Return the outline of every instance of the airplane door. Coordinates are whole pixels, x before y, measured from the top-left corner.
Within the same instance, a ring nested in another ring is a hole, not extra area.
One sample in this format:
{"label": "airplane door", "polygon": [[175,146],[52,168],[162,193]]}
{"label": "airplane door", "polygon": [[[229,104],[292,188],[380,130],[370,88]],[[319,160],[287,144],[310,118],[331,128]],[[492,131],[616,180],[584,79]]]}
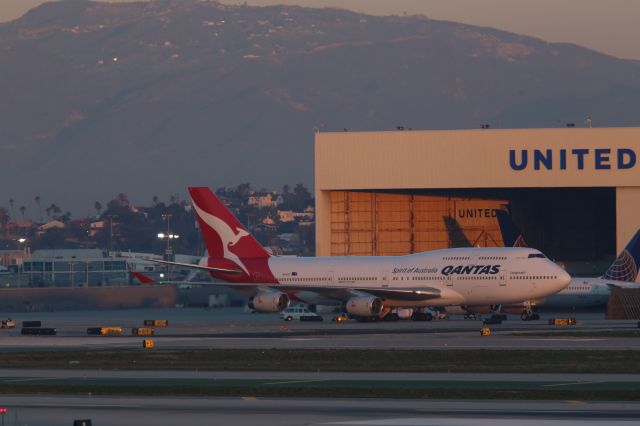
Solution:
{"label": "airplane door", "polygon": [[499,274],[498,278],[499,282],[499,285],[503,287],[507,285],[506,278],[506,273],[503,271],[502,270]]}
{"label": "airplane door", "polygon": [[328,284],[335,284],[334,277],[334,271],[329,271],[328,274]]}
{"label": "airplane door", "polygon": [[381,280],[382,280],[381,285],[382,283],[382,287],[387,287],[389,286],[388,281],[389,270],[383,270]]}
{"label": "airplane door", "polygon": [[444,277],[444,281],[445,285],[449,287],[453,287],[453,283],[454,281],[451,276],[452,275],[448,275]]}

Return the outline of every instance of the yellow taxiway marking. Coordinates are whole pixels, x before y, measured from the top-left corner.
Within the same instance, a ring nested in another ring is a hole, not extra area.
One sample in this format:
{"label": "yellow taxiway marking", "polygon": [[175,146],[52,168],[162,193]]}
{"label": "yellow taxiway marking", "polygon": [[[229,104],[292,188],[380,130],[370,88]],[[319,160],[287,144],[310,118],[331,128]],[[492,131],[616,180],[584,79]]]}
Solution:
{"label": "yellow taxiway marking", "polygon": [[241,398],[242,400],[249,401],[257,400],[257,398],[255,397],[249,396],[245,396]]}

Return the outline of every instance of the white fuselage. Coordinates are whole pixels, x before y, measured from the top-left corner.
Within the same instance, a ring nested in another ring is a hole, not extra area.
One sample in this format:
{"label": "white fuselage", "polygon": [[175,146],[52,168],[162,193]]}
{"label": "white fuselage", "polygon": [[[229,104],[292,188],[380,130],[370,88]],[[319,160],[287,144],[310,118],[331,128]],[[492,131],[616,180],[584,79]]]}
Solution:
{"label": "white fuselage", "polygon": [[602,278],[587,278],[573,277],[568,287],[553,295],[541,299],[536,302],[536,306],[543,310],[565,310],[569,311],[573,310],[606,308],[611,291],[611,287],[630,288],[640,288],[640,284],[635,283],[611,280],[607,280]]}
{"label": "white fuselage", "polygon": [[[326,257],[304,258],[272,257],[268,263],[271,272],[280,285],[299,287],[301,295],[307,287],[348,287],[356,289],[372,289],[405,290],[436,289],[439,293],[438,297],[415,301],[384,299],[385,307],[413,307],[518,303],[527,300],[544,298],[561,290],[569,284],[570,278],[566,272],[543,256],[538,250],[523,248],[461,248],[426,252],[403,256],[387,257]],[[270,288],[277,289],[278,284],[270,284]]]}

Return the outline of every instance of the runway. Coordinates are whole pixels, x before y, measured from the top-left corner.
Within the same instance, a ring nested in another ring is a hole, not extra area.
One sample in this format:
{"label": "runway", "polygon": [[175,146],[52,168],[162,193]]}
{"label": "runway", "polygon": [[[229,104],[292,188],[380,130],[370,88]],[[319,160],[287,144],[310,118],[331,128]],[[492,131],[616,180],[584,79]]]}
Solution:
{"label": "runway", "polygon": [[150,398],[128,397],[54,396],[2,396],[0,402],[9,409],[6,415],[7,424],[35,426],[69,426],[74,419],[91,419],[94,425],[137,425],[174,426],[178,424],[201,425],[221,424],[274,426],[313,425],[442,426],[471,426],[554,425],[569,426],[589,424],[611,424],[619,426],[635,425],[640,415],[640,404],[578,401],[461,401],[370,399],[266,399],[246,397],[242,398]]}
{"label": "runway", "polygon": [[[155,328],[156,333],[152,338],[158,348],[262,348],[302,349],[306,348],[413,349],[579,349],[640,350],[640,338],[628,337],[611,337],[606,333],[617,332],[637,333],[637,321],[605,321],[600,314],[577,314],[578,322],[576,326],[562,328],[548,325],[545,315],[540,321],[524,322],[518,319],[509,320],[500,325],[491,325],[492,336],[480,337],[479,330],[483,325],[480,320],[464,320],[457,318],[450,320],[427,322],[402,321],[398,322],[360,323],[353,321],[341,324],[326,321],[321,323],[287,322],[278,319],[277,314],[248,314],[239,308],[209,309],[186,309],[133,310],[86,312],[62,312],[3,315],[13,317],[19,325],[22,320],[41,320],[44,327],[55,327],[58,332],[58,336],[21,336],[19,328],[0,331],[0,342],[5,350],[77,349],[98,348],[139,348],[143,338],[130,335],[130,328],[142,326],[144,319],[169,319],[169,328]],[[121,336],[86,336],[86,327],[122,326],[125,334]],[[528,335],[528,333],[559,332],[550,336]],[[589,333],[594,335],[565,335],[566,331]],[[325,315],[327,321],[332,315]]]}

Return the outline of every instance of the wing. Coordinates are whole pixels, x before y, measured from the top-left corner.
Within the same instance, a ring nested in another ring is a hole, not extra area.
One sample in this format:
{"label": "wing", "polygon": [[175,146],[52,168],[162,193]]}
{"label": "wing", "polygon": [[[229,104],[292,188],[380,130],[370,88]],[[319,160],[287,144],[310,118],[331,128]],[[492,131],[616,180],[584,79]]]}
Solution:
{"label": "wing", "polygon": [[363,296],[368,295],[378,297],[382,299],[388,299],[408,301],[419,301],[432,299],[440,297],[440,290],[435,288],[428,287],[414,288],[389,288],[367,287],[351,287],[334,285],[323,287],[301,286],[273,286],[269,288],[287,293],[296,293],[302,291],[309,291],[327,298],[345,301],[352,297]]}
{"label": "wing", "polygon": [[[408,301],[417,301],[433,299],[440,297],[440,289],[428,287],[412,288],[389,288],[346,286],[337,285],[317,286],[274,285],[270,284],[214,282],[168,281],[162,284],[185,284],[215,286],[232,288],[251,293],[278,291],[290,294],[305,291],[309,291],[330,299],[345,301],[352,297],[371,295],[383,299],[388,299]],[[163,264],[207,271],[242,274],[243,270],[221,268],[181,263],[149,258],[149,261]]]}
{"label": "wing", "polygon": [[372,296],[380,298],[384,300],[387,299],[407,301],[419,301],[432,299],[440,297],[440,290],[435,288],[396,288],[392,289],[386,288],[353,287],[339,286],[334,285],[325,287],[303,286],[288,285],[284,286],[280,285],[255,284],[219,282],[203,282],[183,281],[177,282],[167,281],[162,284],[184,284],[225,287],[238,290],[250,294],[256,294],[260,292],[273,292],[277,291],[289,294],[295,294],[301,292],[310,292],[315,293],[325,298],[342,301],[346,301],[352,297],[365,296]]}

